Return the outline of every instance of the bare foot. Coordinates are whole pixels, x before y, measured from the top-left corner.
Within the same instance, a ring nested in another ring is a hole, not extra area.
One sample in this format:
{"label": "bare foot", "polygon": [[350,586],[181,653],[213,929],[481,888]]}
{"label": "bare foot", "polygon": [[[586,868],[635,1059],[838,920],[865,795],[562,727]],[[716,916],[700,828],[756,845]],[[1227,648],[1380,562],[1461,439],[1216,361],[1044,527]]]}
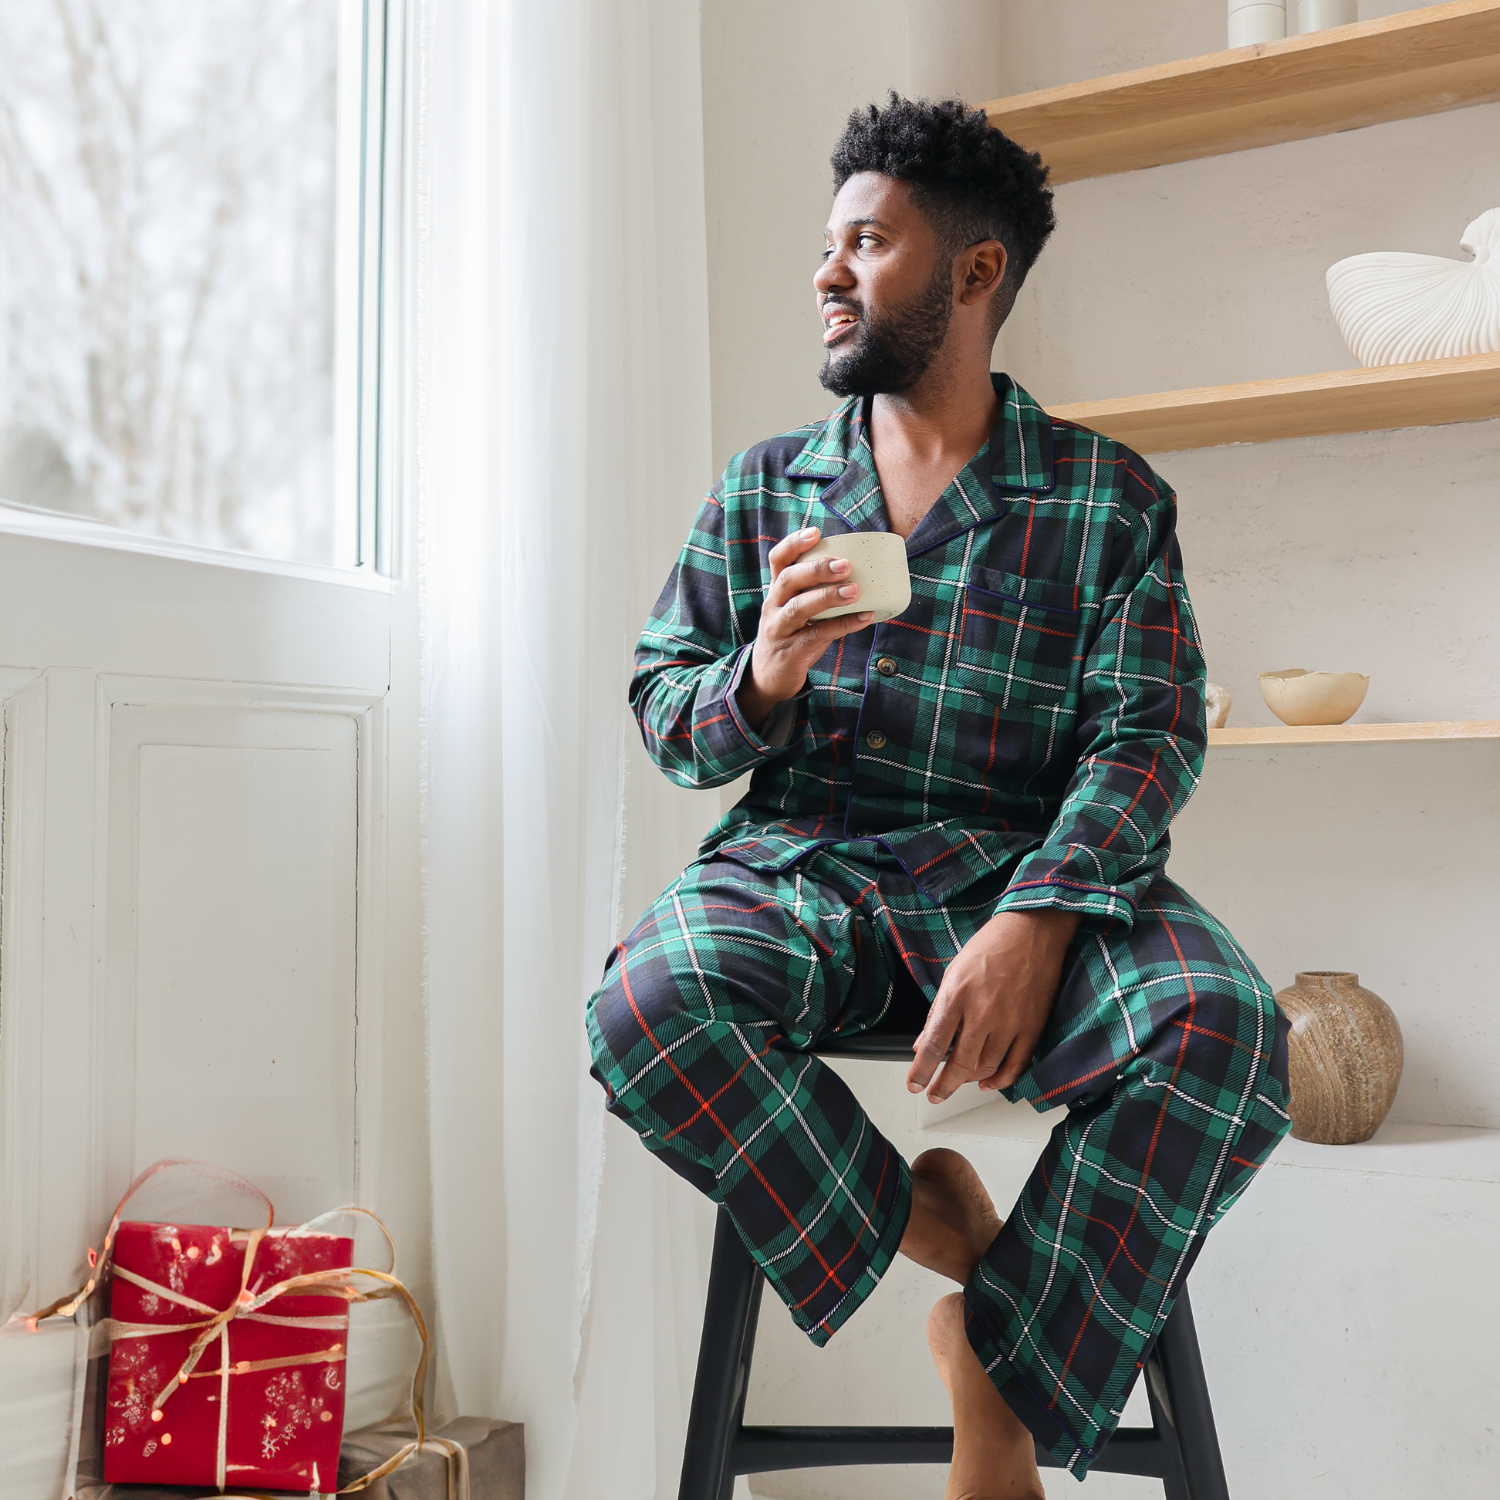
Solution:
{"label": "bare foot", "polygon": [[944,1500],[1045,1500],[1031,1434],[994,1387],[970,1345],[964,1327],[965,1313],[962,1293],[952,1293],[939,1300],[929,1316],[927,1328],[930,1350],[952,1402],[954,1422],[954,1453]]}
{"label": "bare foot", "polygon": [[923,1152],[911,1165],[912,1205],[910,1218],[900,1247],[901,1252],[922,1265],[963,1284],[1003,1225],[975,1169],[960,1153],[942,1147]]}

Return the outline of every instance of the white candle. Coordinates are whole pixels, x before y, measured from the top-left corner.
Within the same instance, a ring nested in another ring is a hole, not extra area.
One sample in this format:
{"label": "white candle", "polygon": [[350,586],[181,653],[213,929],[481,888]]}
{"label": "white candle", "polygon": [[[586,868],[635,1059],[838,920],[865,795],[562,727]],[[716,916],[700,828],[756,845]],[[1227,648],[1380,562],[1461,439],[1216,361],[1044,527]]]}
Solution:
{"label": "white candle", "polygon": [[1228,0],[1228,47],[1233,48],[1264,43],[1284,38],[1286,34],[1286,0]]}
{"label": "white candle", "polygon": [[1301,33],[1306,34],[1358,22],[1358,0],[1301,0],[1299,15]]}

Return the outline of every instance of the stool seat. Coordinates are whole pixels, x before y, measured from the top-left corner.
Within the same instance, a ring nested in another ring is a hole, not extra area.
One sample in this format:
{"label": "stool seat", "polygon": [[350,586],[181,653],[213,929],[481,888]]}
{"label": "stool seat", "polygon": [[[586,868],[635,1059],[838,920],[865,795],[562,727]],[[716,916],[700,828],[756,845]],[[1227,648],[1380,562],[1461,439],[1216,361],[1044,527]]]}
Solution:
{"label": "stool seat", "polygon": [[919,1033],[875,1031],[843,1037],[830,1037],[811,1049],[815,1055],[832,1058],[847,1058],[901,1062],[909,1065],[914,1055],[913,1049]]}
{"label": "stool seat", "polygon": [[[788,1469],[853,1465],[951,1463],[953,1446],[952,1427],[886,1426],[745,1426],[743,1418],[764,1278],[724,1209],[718,1213],[702,1334],[679,1489],[679,1500],[731,1500],[735,1476]],[[1167,1500],[1228,1500],[1228,1492],[1186,1285],[1182,1286],[1143,1369],[1152,1427],[1117,1429],[1093,1464],[1091,1470],[1159,1479]],[[828,1039],[812,1049],[819,1056],[910,1062],[916,1034],[903,1030]],[[1049,1453],[1037,1445],[1038,1466],[1057,1467]]]}

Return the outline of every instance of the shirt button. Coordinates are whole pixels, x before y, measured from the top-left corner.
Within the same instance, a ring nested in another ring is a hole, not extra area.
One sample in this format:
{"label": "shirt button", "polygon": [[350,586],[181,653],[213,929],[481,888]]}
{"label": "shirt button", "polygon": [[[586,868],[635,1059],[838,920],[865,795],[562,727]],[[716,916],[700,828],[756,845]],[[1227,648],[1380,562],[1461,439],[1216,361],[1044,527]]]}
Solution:
{"label": "shirt button", "polygon": [[894,676],[897,670],[897,666],[894,660],[888,657],[882,657],[876,663],[876,668],[880,675],[887,677]]}
{"label": "shirt button", "polygon": [[869,749],[878,751],[884,748],[888,742],[885,734],[878,730],[871,730],[865,737],[866,744]]}

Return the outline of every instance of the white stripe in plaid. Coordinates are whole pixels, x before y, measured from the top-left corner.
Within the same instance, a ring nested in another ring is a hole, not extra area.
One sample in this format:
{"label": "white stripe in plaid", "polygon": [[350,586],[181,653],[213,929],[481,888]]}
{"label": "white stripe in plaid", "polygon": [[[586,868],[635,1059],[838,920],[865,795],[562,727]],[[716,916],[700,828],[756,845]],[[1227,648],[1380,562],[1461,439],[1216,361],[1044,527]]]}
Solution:
{"label": "white stripe in plaid", "polygon": [[[813,855],[798,872],[759,872],[716,857],[691,867],[620,946],[588,1011],[595,1070],[610,1093],[610,1108],[683,1175],[725,1206],[772,1286],[814,1341],[822,1344],[875,1288],[899,1242],[910,1206],[907,1170],[834,1072],[804,1050],[833,1034],[920,1027],[925,999],[908,970],[931,978],[986,921],[1009,873],[1003,870],[947,907],[929,901],[890,855],[867,860],[846,846]],[[1017,1204],[966,1288],[970,1338],[997,1387],[1054,1455],[1081,1476],[1114,1428],[1135,1377],[1208,1228],[1239,1195],[1285,1129],[1285,1028],[1266,985],[1219,924],[1163,876],[1145,892],[1134,928],[1090,921],[1073,941],[1058,1000],[1031,1067],[1010,1094],[1039,1108],[1070,1105]]]}

